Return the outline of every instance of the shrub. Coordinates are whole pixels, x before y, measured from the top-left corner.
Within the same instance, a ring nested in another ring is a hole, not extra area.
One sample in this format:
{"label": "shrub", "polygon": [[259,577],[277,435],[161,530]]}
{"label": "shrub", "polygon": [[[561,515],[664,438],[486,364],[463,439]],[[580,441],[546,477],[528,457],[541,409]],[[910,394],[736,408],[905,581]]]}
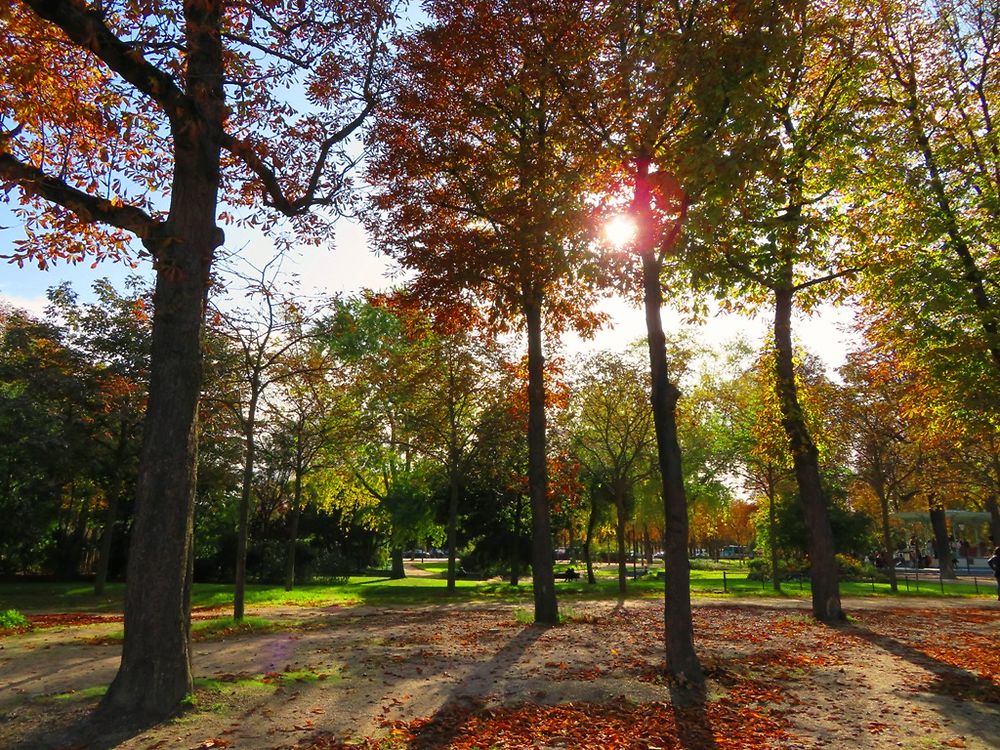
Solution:
{"label": "shrub", "polygon": [[5,629],[12,629],[27,628],[30,624],[26,617],[18,611],[14,609],[0,611],[0,630]]}
{"label": "shrub", "polygon": [[843,554],[837,554],[836,559],[839,572],[842,578],[859,578],[864,577],[866,573],[864,564],[856,558]]}

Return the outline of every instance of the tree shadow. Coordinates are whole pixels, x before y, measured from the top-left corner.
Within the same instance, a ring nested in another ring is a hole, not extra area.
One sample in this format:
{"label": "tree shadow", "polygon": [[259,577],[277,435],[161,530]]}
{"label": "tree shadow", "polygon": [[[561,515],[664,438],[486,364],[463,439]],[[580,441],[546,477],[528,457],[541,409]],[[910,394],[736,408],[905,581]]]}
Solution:
{"label": "tree shadow", "polygon": [[479,679],[491,679],[495,669],[501,668],[507,672],[547,630],[549,626],[533,624],[525,627],[487,661],[474,668],[463,681],[452,688],[440,707],[423,726],[415,732],[408,750],[439,750],[449,745],[460,733],[467,720],[484,709],[483,702],[465,694],[464,684]]}
{"label": "tree shadow", "polygon": [[705,684],[697,684],[682,687],[672,682],[669,689],[679,745],[684,750],[716,750],[717,745],[707,709],[707,696]]}
{"label": "tree shadow", "polygon": [[113,718],[98,710],[97,702],[88,708],[81,707],[81,711],[67,722],[55,726],[50,721],[41,723],[30,733],[21,738],[12,746],[10,750],[111,750],[153,728],[163,723],[164,718],[127,720]]}
{"label": "tree shadow", "polygon": [[877,633],[855,624],[840,625],[837,629],[867,642],[934,675],[931,681],[922,691],[947,697],[961,701],[970,700],[982,703],[996,704],[1000,705],[1000,688],[991,680],[961,667],[940,660],[906,643],[889,636]]}

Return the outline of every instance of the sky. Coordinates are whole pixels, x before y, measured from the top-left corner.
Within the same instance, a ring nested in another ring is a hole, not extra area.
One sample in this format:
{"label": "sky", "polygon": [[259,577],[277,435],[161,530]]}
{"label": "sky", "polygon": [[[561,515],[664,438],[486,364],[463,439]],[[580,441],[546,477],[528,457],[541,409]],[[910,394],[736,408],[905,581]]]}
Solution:
{"label": "sky", "polygon": [[[301,293],[308,295],[320,293],[351,293],[365,288],[378,289],[392,286],[399,278],[388,261],[371,251],[364,229],[356,222],[344,220],[339,224],[335,247],[311,247],[290,256],[283,262],[283,272],[296,277]],[[153,280],[149,261],[142,261],[136,270],[123,264],[106,261],[94,268],[88,263],[55,265],[44,271],[29,265],[22,267],[0,261],[0,299],[41,316],[47,303],[45,296],[47,288],[68,280],[82,300],[87,301],[93,281],[106,276],[120,288],[128,275],[137,273]],[[799,315],[794,325],[796,336],[812,353],[823,359],[832,375],[852,346],[852,309],[826,306],[810,317]],[[574,335],[565,336],[562,351],[570,355],[600,350],[621,350],[646,334],[643,310],[618,297],[602,302],[601,309],[612,319],[612,326],[598,332],[592,340],[585,341]],[[699,328],[698,339],[711,346],[720,348],[737,337],[758,344],[763,341],[769,322],[766,316],[751,318],[729,314],[709,316]],[[272,255],[270,244],[262,238],[230,232],[227,247],[237,249],[255,264],[264,264]],[[0,209],[0,256],[20,234],[15,218]],[[666,330],[679,330],[681,315],[667,306],[662,314]]]}

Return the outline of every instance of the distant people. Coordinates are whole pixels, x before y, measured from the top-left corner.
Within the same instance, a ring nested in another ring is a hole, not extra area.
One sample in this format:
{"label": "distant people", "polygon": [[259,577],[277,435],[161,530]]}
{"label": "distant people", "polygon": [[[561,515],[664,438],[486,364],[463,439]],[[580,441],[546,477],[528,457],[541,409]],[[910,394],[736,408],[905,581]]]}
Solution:
{"label": "distant people", "polygon": [[1000,547],[996,547],[993,551],[993,555],[988,559],[988,564],[993,571],[997,584],[998,600],[1000,600]]}
{"label": "distant people", "polygon": [[960,551],[960,554],[965,558],[967,566],[967,572],[971,572],[972,565],[975,557],[975,548],[966,540],[962,540]]}

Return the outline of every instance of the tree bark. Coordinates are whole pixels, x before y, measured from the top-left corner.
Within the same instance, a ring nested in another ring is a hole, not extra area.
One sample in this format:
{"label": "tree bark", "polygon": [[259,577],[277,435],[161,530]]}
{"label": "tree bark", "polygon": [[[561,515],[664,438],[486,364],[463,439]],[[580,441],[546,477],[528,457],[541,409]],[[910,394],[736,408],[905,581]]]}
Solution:
{"label": "tree bark", "polygon": [[592,488],[590,495],[591,500],[583,551],[586,566],[588,583],[592,585],[596,583],[592,561],[592,541],[597,522],[597,501],[595,493]]}
{"label": "tree bark", "polygon": [[235,569],[233,620],[241,623],[245,614],[246,560],[247,555],[249,514],[255,459],[255,419],[260,386],[259,377],[254,375],[251,385],[251,397],[249,402],[244,430],[245,442],[245,450],[237,533],[237,555]]}
{"label": "tree bark", "polygon": [[514,529],[511,553],[510,586],[516,586],[519,584],[520,572],[520,543],[522,531],[522,514],[523,510],[521,493],[515,494],[514,521]]}
{"label": "tree bark", "polygon": [[894,594],[899,589],[895,570],[895,551],[892,544],[889,510],[889,500],[882,481],[877,481],[875,489],[880,503],[880,508],[882,531],[883,555],[891,590]]}
{"label": "tree bark", "polygon": [[457,463],[457,458],[452,455],[449,471],[449,493],[447,538],[448,550],[448,561],[447,588],[453,592],[456,588],[457,571],[456,558],[457,536],[457,525],[460,490]]}
{"label": "tree bark", "polygon": [[637,249],[641,257],[645,311],[651,380],[651,403],[654,420],[666,524],[664,539],[665,555],[665,602],[664,619],[667,669],[674,677],[683,675],[686,680],[701,683],[704,677],[694,646],[691,608],[689,563],[687,554],[688,538],[687,504],[681,465],[681,452],[677,436],[675,409],[680,392],[669,380],[666,353],[666,343],[661,320],[662,294],[660,275],[662,264],[656,257],[654,224],[648,175],[649,160],[639,159],[637,164],[633,210],[637,219]]}
{"label": "tree bark", "polygon": [[528,398],[529,404],[528,437],[529,489],[532,513],[532,572],[535,622],[542,624],[558,624],[558,610],[555,591],[554,568],[547,474],[544,363],[542,340],[542,319],[541,300],[537,295],[526,294],[523,305],[528,337]]}
{"label": "tree bark", "polygon": [[205,117],[213,120],[213,128],[190,122],[171,121],[175,166],[169,215],[161,233],[144,241],[155,259],[156,276],[152,330],[149,391],[127,573],[123,649],[120,667],[100,705],[104,716],[162,718],[175,712],[192,689],[190,638],[190,598],[193,557],[192,536],[197,460],[198,406],[202,377],[202,346],[205,303],[214,251],[224,240],[216,218],[224,96],[220,1],[186,5],[187,89]]}
{"label": "tree bark", "polygon": [[395,580],[402,579],[406,577],[404,566],[403,549],[394,547],[391,551],[391,565],[390,578]]}
{"label": "tree bark", "polygon": [[814,616],[824,622],[839,622],[845,619],[840,600],[839,582],[833,537],[819,470],[818,451],[808,432],[798,399],[795,380],[791,326],[793,291],[789,288],[774,289],[775,297],[775,317],[774,321],[776,388],[782,416],[782,423],[790,445],[801,504],[810,536],[809,547],[812,593],[812,605]]}
{"label": "tree bark", "polygon": [[125,456],[128,443],[128,430],[126,424],[122,419],[119,424],[119,431],[115,454],[115,462],[113,478],[108,487],[107,494],[107,507],[104,527],[102,531],[98,561],[95,579],[95,595],[99,596],[103,595],[106,585],[112,548],[114,525],[117,518],[123,487],[122,469],[125,463]]}
{"label": "tree bark", "polygon": [[621,596],[626,595],[627,581],[626,548],[625,530],[626,518],[625,496],[621,487],[615,487],[616,522],[616,534],[618,565],[618,589]]}
{"label": "tree bark", "polygon": [[[996,495],[991,494],[987,497],[986,504],[986,509],[990,514],[990,519],[989,523],[990,531],[990,536],[994,547],[1000,546],[1000,507],[998,504]],[[988,552],[992,553],[992,549]]]}
{"label": "tree bark", "polygon": [[928,507],[931,525],[933,530],[935,542],[935,549],[938,559],[941,578],[956,578],[952,557],[951,547],[949,542],[946,518],[943,506],[935,502],[933,494],[928,499]]}
{"label": "tree bark", "polygon": [[295,579],[295,560],[301,511],[302,481],[304,472],[303,463],[303,452],[300,435],[296,447],[296,458],[293,497],[293,505],[289,525],[285,572],[285,591],[293,590]]}
{"label": "tree bark", "polygon": [[769,468],[768,486],[767,490],[768,506],[768,518],[770,541],[770,551],[772,574],[772,582],[773,590],[777,592],[781,590],[781,578],[779,568],[779,562],[777,542],[777,524],[775,498],[775,489],[771,474],[773,470]]}

